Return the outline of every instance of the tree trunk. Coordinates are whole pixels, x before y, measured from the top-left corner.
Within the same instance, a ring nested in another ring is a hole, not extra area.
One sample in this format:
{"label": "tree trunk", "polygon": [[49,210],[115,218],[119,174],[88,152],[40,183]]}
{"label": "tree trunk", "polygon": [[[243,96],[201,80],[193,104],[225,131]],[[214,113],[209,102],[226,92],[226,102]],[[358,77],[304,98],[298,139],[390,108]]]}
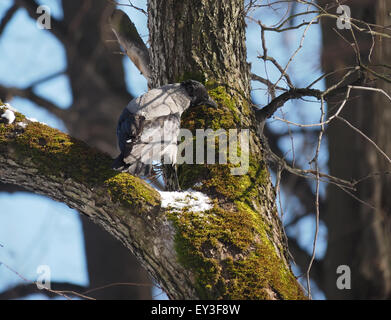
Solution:
{"label": "tree trunk", "polygon": [[244,10],[242,0],[217,2],[211,0],[203,1],[183,1],[171,0],[167,1],[149,0],[149,24],[153,78],[154,87],[192,77],[196,80],[205,81],[209,79],[219,80],[228,87],[241,93],[246,100],[250,97],[249,66],[246,59]]}
{"label": "tree trunk", "polygon": [[[250,87],[249,66],[246,59],[244,10],[244,0],[234,0],[217,2],[210,0],[205,1],[189,0],[182,1],[172,0],[150,0],[148,4],[152,77],[152,85],[156,86],[190,79],[194,79],[205,83],[210,95],[219,103],[219,110],[212,110],[202,106],[185,113],[182,118],[182,127],[192,130],[210,128],[214,130],[223,129],[247,128],[251,130],[250,147],[250,169],[248,174],[238,177],[230,176],[229,166],[185,165],[179,166],[179,179],[182,187],[187,188],[202,185],[198,189],[219,200],[219,207],[228,211],[222,216],[226,220],[228,230],[232,228],[228,223],[231,218],[237,220],[243,213],[247,218],[254,214],[258,219],[254,223],[269,235],[263,240],[269,243],[273,249],[269,254],[277,259],[280,271],[284,269],[290,280],[293,291],[300,292],[290,270],[289,264],[286,258],[286,247],[275,204],[275,195],[262,154],[260,143],[255,130],[257,126],[250,102]],[[198,261],[184,261],[188,267],[197,272],[201,263],[206,269],[210,264],[210,258],[216,259],[212,265],[218,272],[214,275],[216,283],[223,286],[225,290],[204,290],[209,287],[202,288],[204,297],[257,298],[280,298],[285,296],[270,281],[275,281],[269,278],[259,290],[245,295],[244,291],[227,294],[237,280],[234,272],[227,272],[227,264],[233,265],[235,269],[242,262],[236,258],[237,254],[230,249],[225,253],[226,258],[218,262],[219,266],[214,265],[221,252],[217,247],[210,251],[212,244],[204,239],[201,246],[197,246],[189,234],[184,232],[180,235],[186,240],[186,246],[202,251]],[[259,267],[272,271],[256,250],[243,259],[248,260],[253,253],[257,256]],[[241,245],[235,243],[228,243],[228,247],[239,249]],[[198,278],[201,283],[205,283],[205,274]],[[178,227],[183,228],[182,221],[177,220]]]}

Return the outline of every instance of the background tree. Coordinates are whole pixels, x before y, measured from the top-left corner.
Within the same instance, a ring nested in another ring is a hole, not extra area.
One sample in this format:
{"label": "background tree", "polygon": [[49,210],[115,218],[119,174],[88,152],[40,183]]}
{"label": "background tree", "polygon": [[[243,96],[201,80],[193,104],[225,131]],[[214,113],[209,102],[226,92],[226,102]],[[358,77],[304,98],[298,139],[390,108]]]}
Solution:
{"label": "background tree", "polygon": [[[358,201],[335,187],[329,186],[327,200],[328,206],[323,218],[327,226],[329,235],[327,252],[323,263],[324,269],[319,282],[327,297],[333,299],[389,299],[391,291],[390,238],[390,218],[391,206],[389,195],[391,191],[390,162],[369,143],[341,120],[330,126],[327,131],[330,158],[329,162],[330,174],[347,179],[356,179],[369,177],[358,184],[357,197],[363,201]],[[366,75],[369,86],[374,86],[390,93],[389,71],[380,67],[390,60],[391,43],[389,39],[354,30],[339,30],[341,37],[332,29],[333,20],[325,20],[323,26],[324,43],[323,68],[328,73],[357,65],[368,66],[375,72],[384,75],[383,80],[364,68],[362,72]],[[387,155],[391,154],[390,133],[389,126],[391,114],[390,103],[386,96],[373,91],[361,92],[355,91],[352,95],[341,115],[375,142]],[[351,9],[352,18],[383,26],[390,25],[390,3],[383,0],[374,1],[345,1]],[[337,265],[348,264],[352,271],[352,290],[339,291],[332,283]],[[335,109],[343,98],[339,96],[329,102],[329,110]],[[328,78],[327,83],[329,87],[341,77],[342,71]],[[329,1],[323,1],[324,5]]]}
{"label": "background tree", "polygon": [[[325,74],[326,84],[328,94],[324,97],[327,102],[328,117],[313,125],[302,125],[302,120],[292,120],[292,116],[278,120],[292,126],[283,134],[272,132],[266,126],[266,133],[272,150],[281,157],[285,154],[279,145],[280,139],[289,136],[292,140],[297,129],[304,136],[308,144],[304,150],[313,150],[320,133],[327,128],[324,133],[327,138],[329,171],[325,168],[326,177],[336,177],[342,180],[329,181],[326,197],[319,196],[317,216],[327,229],[328,237],[326,255],[321,259],[315,259],[312,265],[311,276],[327,298],[338,299],[365,299],[380,298],[385,299],[389,297],[389,225],[387,216],[389,211],[388,198],[390,159],[387,124],[389,119],[389,67],[386,62],[390,44],[389,27],[389,8],[385,1],[319,1],[319,7],[315,4],[311,7],[318,13],[322,24],[323,44],[322,66]],[[308,164],[303,166],[299,156],[293,156],[293,161],[289,159],[283,162],[277,159],[276,174],[281,176],[281,188],[299,199],[302,206],[288,209],[293,216],[286,225],[291,251],[302,272],[307,270],[314,253],[300,245],[295,236],[291,232],[309,216],[314,216],[315,188],[309,179],[306,183],[303,178],[308,171],[302,171]],[[268,27],[259,23],[263,31],[279,32],[306,26],[317,20],[295,18],[307,14],[298,9],[299,0],[286,5],[291,15],[278,26]],[[352,273],[352,290],[339,290],[335,285],[337,266],[348,265]],[[351,28],[345,29],[338,28],[338,20],[337,9],[340,4],[346,5],[352,14]],[[274,99],[278,107],[287,101],[289,94],[286,93]],[[308,91],[300,93],[296,91],[296,98],[313,95]],[[265,54],[262,59],[276,62]],[[301,101],[299,105],[304,106],[307,102]],[[326,121],[324,128],[319,124]],[[334,94],[330,88],[337,88]],[[287,71],[282,65],[281,72]],[[284,171],[294,175],[284,175]],[[341,113],[335,114],[340,107]],[[265,83],[265,79],[259,79]]]}

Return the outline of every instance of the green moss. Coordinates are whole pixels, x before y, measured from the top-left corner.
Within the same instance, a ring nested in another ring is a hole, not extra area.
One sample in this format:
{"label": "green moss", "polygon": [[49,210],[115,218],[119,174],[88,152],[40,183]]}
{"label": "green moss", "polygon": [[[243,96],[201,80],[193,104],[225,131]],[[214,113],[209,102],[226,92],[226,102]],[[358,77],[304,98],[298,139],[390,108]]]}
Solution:
{"label": "green moss", "polygon": [[214,194],[218,197],[222,197],[230,201],[237,200],[253,202],[258,199],[260,195],[259,191],[262,186],[268,184],[270,175],[266,166],[262,161],[257,161],[254,157],[250,156],[248,173],[244,175],[232,175],[230,170],[236,166],[230,164],[222,165],[218,164],[210,165],[202,165],[184,164],[178,167],[178,171],[181,186],[185,189],[192,188],[196,183],[201,183],[202,187],[197,189]]}
{"label": "green moss", "polygon": [[238,128],[240,127],[240,116],[237,112],[236,108],[238,104],[236,100],[226,92],[223,86],[214,84],[211,82],[207,82],[206,85],[210,97],[220,106],[217,108],[208,107],[204,106],[200,106],[188,109],[182,116],[182,126],[191,130],[210,128],[214,130],[221,129],[226,129],[226,130]]}
{"label": "green moss", "polygon": [[234,246],[234,243],[242,249],[248,248],[249,244],[245,235],[242,231],[241,225],[246,223],[246,219],[241,220],[241,224],[232,223],[232,219],[236,220],[237,216],[233,214],[229,215],[216,206],[214,208],[204,213],[197,213],[186,210],[178,214],[174,212],[169,213],[169,218],[174,224],[177,230],[175,244],[178,255],[179,262],[196,273],[196,286],[201,298],[210,299],[218,297],[224,293],[224,288],[223,283],[220,278],[220,270],[217,261],[210,257],[209,250],[216,250],[219,242]]}
{"label": "green moss", "polygon": [[71,137],[64,133],[37,122],[33,122],[28,124],[23,133],[16,136],[13,142],[14,146],[17,151],[16,156],[24,159],[28,158],[36,164],[40,173],[46,175],[58,175],[59,172],[63,178],[71,178],[76,181],[93,185],[101,183],[108,178],[116,174],[110,167],[112,160],[106,155],[93,148],[88,147],[85,143]]}
{"label": "green moss", "polygon": [[[179,179],[182,187],[186,189],[192,187],[200,181],[203,186],[203,190],[230,200],[234,200],[248,198],[256,199],[259,194],[259,187],[269,183],[269,174],[265,164],[256,155],[249,154],[249,171],[247,175],[232,175],[230,170],[239,165],[228,164],[208,165],[184,164],[178,167]],[[228,93],[225,87],[213,81],[207,81],[206,86],[210,95],[218,104],[219,108],[214,108],[203,106],[188,109],[182,116],[182,121],[181,126],[190,130],[193,132],[193,153],[196,154],[195,143],[195,133],[196,129],[211,129],[215,131],[219,129],[223,129],[227,131],[230,129],[241,128],[240,114],[238,110],[239,103],[238,99]],[[216,145],[216,158],[218,155],[218,142]],[[242,149],[238,148],[239,157]]]}
{"label": "green moss", "polygon": [[122,203],[131,207],[141,207],[144,203],[148,203],[153,206],[159,205],[160,201],[158,194],[154,189],[150,187],[140,179],[126,173],[121,173],[105,181],[105,184],[108,186],[110,195],[114,201],[119,201]]}
{"label": "green moss", "polygon": [[231,114],[230,117],[233,117],[236,123],[239,124],[240,122],[240,117],[238,113],[238,108],[241,104],[241,103],[227,92],[225,87],[224,86],[213,81],[209,81],[206,83],[206,87],[208,90],[208,92],[212,99],[213,99],[221,106],[229,110]]}
{"label": "green moss", "polygon": [[[270,297],[270,290],[279,294],[276,298],[289,299],[304,299],[305,297],[291,272],[278,257],[272,244],[267,236],[267,228],[262,222],[260,216],[248,206],[238,202],[238,210],[223,210],[216,205],[210,210],[201,213],[193,212],[188,209],[179,213],[175,212],[168,213],[168,217],[173,223],[176,229],[175,246],[180,263],[195,273],[196,279],[196,288],[200,298],[207,299],[265,299]],[[224,253],[227,257],[219,264],[216,257]],[[230,252],[220,252],[223,245]]]}
{"label": "green moss", "polygon": [[208,167],[205,165],[203,165],[183,164],[178,167],[178,175],[180,184],[184,190],[185,189],[194,188],[194,185],[200,182],[202,182],[208,180],[210,176]]}
{"label": "green moss", "polygon": [[15,123],[20,122],[24,122],[26,119],[26,117],[22,114],[18,112],[14,112],[15,116]]}
{"label": "green moss", "polygon": [[[264,188],[270,185],[269,172],[264,162],[256,155],[250,154],[248,173],[244,175],[232,175],[230,170],[235,166],[231,164],[200,165],[184,164],[178,167],[180,181],[183,188],[193,187],[197,182],[201,182],[200,191],[204,191],[227,204],[223,209],[216,203],[213,209],[200,213],[192,212],[190,207],[180,212],[171,212],[167,215],[176,228],[175,244],[179,262],[194,272],[196,279],[196,287],[200,298],[209,299],[261,299],[270,298],[272,292],[277,292],[282,299],[301,299],[305,298],[291,271],[277,254],[276,250],[269,238],[271,227],[262,221],[261,216],[256,209],[264,206]],[[182,116],[182,127],[189,129],[194,133],[196,129],[233,129],[242,127],[241,118],[244,109],[248,108],[247,103],[240,109],[238,99],[227,93],[226,88],[210,80],[206,85],[210,95],[219,105],[218,109],[202,106],[188,109]],[[229,252],[221,252],[223,246]],[[225,259],[217,259],[225,254]],[[216,145],[216,156],[218,151]],[[282,248],[280,254],[284,253]]]}
{"label": "green moss", "polygon": [[[188,109],[182,116],[181,128],[186,128],[192,131],[194,139],[193,143],[194,151],[194,155],[196,154],[195,143],[195,133],[196,129],[211,129],[215,131],[221,129],[229,130],[240,127],[240,118],[236,111],[236,103],[232,97],[226,92],[223,86],[217,85],[210,81],[206,83],[210,96],[218,103],[219,107],[218,109],[205,106],[200,106]],[[193,186],[198,182],[203,182],[209,188],[213,188],[219,193],[230,198],[236,198],[241,192],[247,188],[249,184],[249,180],[247,176],[233,176],[227,173],[234,165],[205,165],[185,164],[178,167],[179,179],[183,188],[188,188]],[[220,183],[222,177],[228,181]],[[217,146],[216,151],[216,157],[219,151]],[[240,186],[239,190],[236,186]]]}
{"label": "green moss", "polygon": [[[4,124],[0,124],[0,152],[3,147],[13,151],[13,157],[19,162],[33,162],[35,166],[38,170],[37,174],[51,177],[55,179],[57,177],[63,181],[69,178],[92,188],[106,186],[106,190],[102,191],[108,193],[112,199],[132,208],[140,208],[142,204],[147,203],[149,207],[159,205],[159,194],[140,179],[129,174],[125,173],[119,173],[111,169],[112,160],[108,155],[88,146],[83,142],[73,138],[62,132],[37,122],[30,122],[25,129],[17,128],[15,121],[14,124],[5,126]],[[24,119],[22,115],[16,115]]]}
{"label": "green moss", "polygon": [[206,78],[204,74],[201,72],[187,71],[177,78],[175,82],[182,82],[188,80],[195,80],[200,82],[204,84],[206,80]]}

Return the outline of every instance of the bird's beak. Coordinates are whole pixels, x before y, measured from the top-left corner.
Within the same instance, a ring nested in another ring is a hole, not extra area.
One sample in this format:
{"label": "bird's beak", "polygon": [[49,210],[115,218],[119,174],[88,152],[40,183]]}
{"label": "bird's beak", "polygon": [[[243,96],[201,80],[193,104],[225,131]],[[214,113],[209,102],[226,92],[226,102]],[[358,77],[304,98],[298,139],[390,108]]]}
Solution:
{"label": "bird's beak", "polygon": [[216,102],[210,98],[204,103],[206,106],[214,107],[212,108],[217,108],[218,106]]}

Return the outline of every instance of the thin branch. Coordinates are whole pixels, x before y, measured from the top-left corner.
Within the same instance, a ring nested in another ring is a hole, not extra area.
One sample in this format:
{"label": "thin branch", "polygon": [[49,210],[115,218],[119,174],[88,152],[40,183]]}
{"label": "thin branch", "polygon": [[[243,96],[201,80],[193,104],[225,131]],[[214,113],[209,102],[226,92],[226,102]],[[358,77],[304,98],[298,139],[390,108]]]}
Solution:
{"label": "thin branch", "polygon": [[[264,84],[268,87],[269,91],[271,87],[272,88],[283,91],[287,91],[287,89],[279,86],[276,86],[269,80],[259,76],[253,73],[251,73],[251,80],[260,82],[260,83]],[[273,99],[275,98],[271,92],[271,94]]]}
{"label": "thin branch", "polygon": [[369,180],[367,179],[372,179],[376,177],[381,177],[387,175],[391,175],[391,173],[390,171],[386,171],[384,172],[379,172],[371,173],[361,178],[360,178],[353,182],[354,186],[355,185],[362,183],[364,181]]}
{"label": "thin branch", "polygon": [[355,191],[355,187],[354,187],[352,182],[324,173],[314,170],[306,170],[298,168],[291,167],[284,159],[278,156],[271,150],[266,138],[263,135],[262,139],[263,151],[264,151],[266,160],[281,166],[285,170],[293,174],[303,178],[310,179],[317,179],[318,174],[320,181],[329,183],[337,186],[346,188]]}
{"label": "thin branch", "polygon": [[390,101],[391,103],[391,96],[386,92],[383,89],[370,87],[359,86],[351,85],[352,90],[353,89],[362,90],[378,92],[386,96]]}
{"label": "thin branch", "polygon": [[143,9],[134,5],[133,4],[130,0],[128,0],[128,4],[122,3],[117,2],[119,1],[111,0],[107,0],[110,2],[115,4],[119,6],[123,6],[132,8],[138,11],[147,16],[148,16],[148,13]]}
{"label": "thin branch", "polygon": [[[16,275],[22,280],[27,283],[27,286],[35,286],[37,290],[38,288],[38,283],[33,281],[28,280],[28,279],[23,276],[9,265],[1,261],[0,260],[0,265],[2,265],[7,269]],[[50,293],[54,295],[59,295],[69,300],[71,300],[71,298],[65,294],[61,292],[47,288],[43,286],[42,289],[43,290]]]}
{"label": "thin branch", "polygon": [[[308,266],[308,262],[311,258],[307,251],[302,248],[298,243],[296,239],[289,237],[288,242],[289,240],[289,247],[292,254],[294,258],[295,263],[299,266],[301,270],[305,270]],[[318,287],[321,287],[322,283],[323,265],[323,261],[315,260],[312,265],[311,272],[311,278],[317,283]]]}
{"label": "thin branch", "polygon": [[306,35],[311,25],[315,23],[316,22],[314,21],[319,19],[319,16],[315,17],[316,18],[311,19],[310,23],[308,24],[303,32],[300,42],[298,47],[293,54],[289,59],[279,79],[277,80],[276,85],[277,85],[284,75],[286,78],[286,73],[290,65],[301,49],[302,49]]}
{"label": "thin branch", "polygon": [[[309,180],[298,175],[292,173],[286,170],[283,170],[281,179],[283,182],[283,188],[286,193],[294,193],[294,196],[298,198],[304,207],[304,212],[313,212],[313,192],[309,184]],[[278,139],[282,136],[276,134],[270,130],[269,130],[267,126],[265,128],[265,134],[264,134],[267,138],[268,147],[276,154],[276,157],[283,157],[281,149],[278,143]],[[271,162],[271,168],[276,167],[275,171],[276,175],[279,167],[279,163]],[[321,210],[326,211],[326,203],[323,201],[321,201],[320,206]],[[292,163],[285,159],[288,165],[293,168]],[[310,134],[316,134],[316,131],[311,131]],[[307,130],[306,133],[310,133]]]}
{"label": "thin branch", "polygon": [[336,113],[323,122],[310,124],[301,124],[286,120],[278,117],[274,117],[274,119],[293,125],[300,127],[320,127],[328,124],[332,121],[341,113],[349,98],[351,89],[352,88],[348,87],[345,98],[336,112]]}
{"label": "thin branch", "polygon": [[145,287],[153,287],[154,285],[146,283],[138,283],[121,282],[117,283],[112,283],[98,287],[90,289],[87,290],[83,292],[84,295],[87,294],[112,287],[119,286],[126,286]]}
{"label": "thin branch", "polygon": [[56,297],[60,295],[59,293],[67,293],[71,295],[78,296],[80,297],[80,294],[76,293],[85,290],[85,288],[81,286],[69,283],[51,282],[51,287],[56,289],[50,290],[38,289],[36,282],[29,282],[31,283],[20,284],[10,288],[0,293],[0,300],[20,299],[29,295],[38,293],[43,294],[50,298]]}
{"label": "thin branch", "polygon": [[[315,259],[316,251],[316,247],[318,238],[319,230],[320,213],[319,206],[319,199],[320,181],[319,166],[319,162],[318,164],[320,150],[325,128],[323,124],[319,133],[318,142],[314,158],[314,159],[311,161],[315,163],[316,179],[316,194],[315,198],[316,198],[315,202],[316,214],[316,222],[315,233],[313,243],[313,248],[311,258],[307,270],[306,274],[307,278],[307,286],[308,294],[310,299],[312,298],[311,293],[310,278],[310,274],[313,263]],[[324,103],[323,96],[321,102],[321,112],[320,123],[324,122],[325,114]]]}
{"label": "thin branch", "polygon": [[343,122],[360,135],[371,144],[372,144],[381,155],[383,155],[386,160],[391,164],[391,160],[389,156],[371,139],[366,135],[359,129],[353,125],[347,120],[340,116],[336,116],[336,120],[337,119]]}

